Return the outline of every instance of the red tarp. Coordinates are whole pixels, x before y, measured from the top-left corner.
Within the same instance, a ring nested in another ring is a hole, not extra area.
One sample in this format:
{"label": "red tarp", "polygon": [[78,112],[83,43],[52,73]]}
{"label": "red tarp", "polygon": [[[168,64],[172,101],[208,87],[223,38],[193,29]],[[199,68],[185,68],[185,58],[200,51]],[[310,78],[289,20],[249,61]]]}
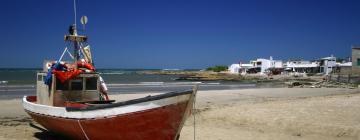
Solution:
{"label": "red tarp", "polygon": [[56,78],[60,80],[61,83],[65,83],[64,82],[77,76],[82,72],[82,70],[66,71],[61,71],[54,70],[52,71],[54,75],[55,73]]}

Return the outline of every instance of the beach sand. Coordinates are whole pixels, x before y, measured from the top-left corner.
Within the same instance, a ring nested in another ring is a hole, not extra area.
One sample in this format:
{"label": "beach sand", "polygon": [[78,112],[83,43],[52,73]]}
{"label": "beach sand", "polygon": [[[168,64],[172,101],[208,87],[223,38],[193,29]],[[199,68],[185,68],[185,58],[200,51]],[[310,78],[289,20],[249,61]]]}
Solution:
{"label": "beach sand", "polygon": [[[332,88],[260,88],[258,89],[223,90],[199,91],[196,100],[195,128],[196,139],[201,140],[233,140],[237,139],[248,140],[284,140],[293,139],[312,140],[325,139],[330,140],[347,139],[360,139],[360,89]],[[54,134],[42,132],[27,125],[32,121],[25,113],[22,108],[20,99],[13,100],[0,100],[0,139],[10,139],[19,140],[27,139],[31,140],[42,139],[64,139]],[[180,140],[190,140],[194,138],[193,115],[187,121],[181,133]],[[123,100],[146,96],[151,93],[145,93],[143,94],[123,94],[111,95],[112,99]]]}

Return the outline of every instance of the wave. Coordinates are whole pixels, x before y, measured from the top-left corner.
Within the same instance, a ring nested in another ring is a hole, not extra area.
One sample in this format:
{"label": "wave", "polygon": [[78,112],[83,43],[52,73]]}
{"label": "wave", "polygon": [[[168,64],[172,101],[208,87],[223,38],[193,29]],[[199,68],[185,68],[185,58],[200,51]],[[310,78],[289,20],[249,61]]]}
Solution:
{"label": "wave", "polygon": [[37,89],[0,89],[0,92],[7,92],[20,91],[34,91]]}
{"label": "wave", "polygon": [[181,71],[183,69],[162,69],[162,71]]}
{"label": "wave", "polygon": [[2,84],[1,86],[0,84],[0,88],[22,88],[29,87],[27,88],[31,87],[29,88],[34,88],[37,86],[35,85],[8,85]]}
{"label": "wave", "polygon": [[220,85],[220,83],[211,83],[195,82],[138,82],[140,83],[136,83],[126,84],[118,83],[106,84],[109,86],[164,86],[181,85],[188,85],[186,86],[193,85]]}
{"label": "wave", "polygon": [[140,85],[164,85],[164,82],[139,82]]}
{"label": "wave", "polygon": [[101,73],[99,74],[108,75],[121,75],[125,73],[121,72],[111,72],[109,73]]}

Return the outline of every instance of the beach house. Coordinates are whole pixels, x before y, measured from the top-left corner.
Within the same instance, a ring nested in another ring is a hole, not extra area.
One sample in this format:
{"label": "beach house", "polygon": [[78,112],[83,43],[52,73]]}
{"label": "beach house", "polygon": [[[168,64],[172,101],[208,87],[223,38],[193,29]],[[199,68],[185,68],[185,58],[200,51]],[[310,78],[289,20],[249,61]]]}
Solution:
{"label": "beach house", "polygon": [[259,58],[253,61],[251,61],[251,63],[255,69],[256,68],[260,70],[258,71],[262,74],[266,74],[264,73],[271,71],[269,70],[279,69],[283,69],[283,62],[280,60],[273,60],[273,58],[271,55],[269,59]]}
{"label": "beach house", "polygon": [[244,64],[240,63],[238,64],[231,64],[228,68],[229,72],[233,74],[241,74],[243,75],[248,73],[249,69],[253,68],[253,65],[251,64]]}
{"label": "beach house", "polygon": [[240,64],[231,64],[228,68],[229,73],[236,74],[238,74],[240,70]]}
{"label": "beach house", "polygon": [[304,60],[290,60],[286,62],[284,66],[285,67],[285,71],[290,72],[309,73],[318,73],[319,71],[319,63],[315,61],[315,62],[308,61]]}
{"label": "beach house", "polygon": [[322,73],[326,75],[330,74],[332,72],[333,68],[335,68],[337,66],[336,61],[336,56],[335,58],[332,54],[330,57],[325,57],[320,60],[320,73]]}
{"label": "beach house", "polygon": [[352,62],[336,62],[336,66],[337,67],[333,68],[332,72],[339,73],[347,73],[351,72],[352,68]]}
{"label": "beach house", "polygon": [[353,48],[353,55],[352,57],[354,61],[350,63],[350,60],[344,60],[341,62],[336,62],[337,58],[332,55],[331,56],[312,61],[303,60],[301,59],[289,60],[285,63],[280,60],[273,60],[273,56],[268,59],[260,58],[253,60],[248,64],[242,64],[241,62],[238,64],[233,64],[229,66],[229,73],[238,74],[256,73],[265,74],[280,74],[284,72],[287,73],[297,72],[298,73],[319,73],[327,75],[333,72],[349,71],[357,68],[360,73],[360,48]]}

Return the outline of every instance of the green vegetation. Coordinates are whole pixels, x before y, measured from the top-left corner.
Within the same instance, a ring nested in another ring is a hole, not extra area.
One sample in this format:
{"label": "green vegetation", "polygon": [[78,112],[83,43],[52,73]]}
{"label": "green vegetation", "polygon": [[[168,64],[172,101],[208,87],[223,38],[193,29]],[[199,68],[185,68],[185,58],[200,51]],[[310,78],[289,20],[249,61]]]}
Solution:
{"label": "green vegetation", "polygon": [[215,67],[210,67],[205,70],[210,71],[218,72],[225,71],[229,68],[226,66],[213,66]]}

